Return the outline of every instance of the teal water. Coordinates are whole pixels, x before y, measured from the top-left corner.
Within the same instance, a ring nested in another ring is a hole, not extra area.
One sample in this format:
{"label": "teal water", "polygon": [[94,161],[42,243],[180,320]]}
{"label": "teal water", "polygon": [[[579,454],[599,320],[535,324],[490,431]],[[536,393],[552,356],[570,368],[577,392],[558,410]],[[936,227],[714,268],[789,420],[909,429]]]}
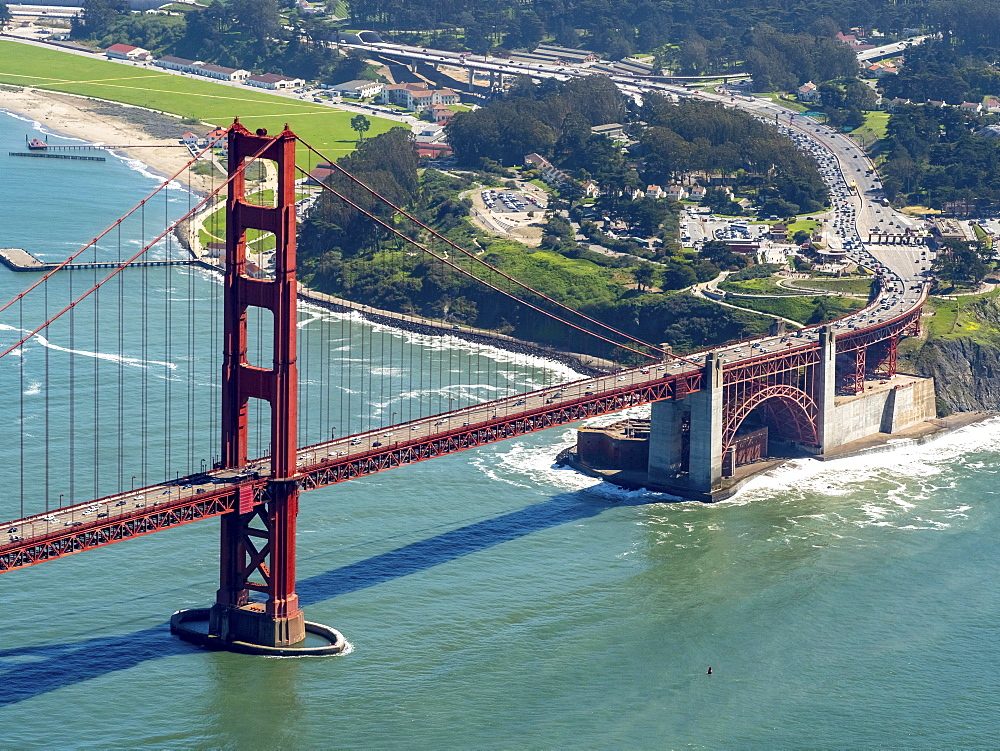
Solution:
{"label": "teal water", "polygon": [[[999,422],[969,428],[924,446],[899,445],[891,451],[832,463],[796,462],[761,478],[732,501],[710,506],[614,489],[550,466],[572,431],[558,429],[305,494],[299,524],[299,591],[310,619],[340,628],[354,648],[347,656],[321,660],[265,659],[201,652],[171,638],[165,624],[170,611],[210,603],[215,591],[217,523],[203,522],[0,576],[0,747],[461,748],[696,748],[995,747],[1000,745],[1000,596]],[[38,166],[22,174],[2,155],[0,245],[70,251],[154,184],[124,164]],[[87,356],[51,352],[53,382],[24,390],[64,389],[70,362]],[[17,143],[31,125],[1,116],[0,155]],[[0,297],[6,300],[25,285],[23,276],[0,269]],[[0,370],[0,404],[10,405],[22,383]],[[510,377],[523,383],[566,377],[526,366]],[[182,280],[207,301],[217,284],[209,275]],[[50,195],[55,174],[65,195],[100,196],[71,207]],[[0,469],[0,481],[13,488],[20,469],[7,460]],[[0,517],[17,517],[19,498],[0,497]],[[333,330],[302,328],[310,347]],[[121,290],[132,310],[142,302],[128,283]],[[212,390],[210,362],[205,367],[205,394]],[[361,413],[363,394],[344,408]],[[5,427],[20,417],[0,412]],[[472,356],[456,344],[453,357]]]}

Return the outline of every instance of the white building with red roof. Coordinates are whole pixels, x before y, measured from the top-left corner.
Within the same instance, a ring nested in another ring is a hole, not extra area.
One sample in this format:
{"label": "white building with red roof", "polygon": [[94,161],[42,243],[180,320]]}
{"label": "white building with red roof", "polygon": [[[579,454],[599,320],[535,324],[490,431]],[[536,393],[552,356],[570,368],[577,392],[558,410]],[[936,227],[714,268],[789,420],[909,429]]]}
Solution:
{"label": "white building with red roof", "polygon": [[300,78],[294,78],[277,74],[267,73],[263,74],[251,75],[243,82],[248,85],[272,90],[283,89],[292,89],[300,87],[304,85],[304,80]]}
{"label": "white building with red roof", "polygon": [[105,50],[106,57],[110,59],[120,59],[134,61],[147,61],[153,58],[152,54],[148,50],[138,47],[119,43],[111,46]]}

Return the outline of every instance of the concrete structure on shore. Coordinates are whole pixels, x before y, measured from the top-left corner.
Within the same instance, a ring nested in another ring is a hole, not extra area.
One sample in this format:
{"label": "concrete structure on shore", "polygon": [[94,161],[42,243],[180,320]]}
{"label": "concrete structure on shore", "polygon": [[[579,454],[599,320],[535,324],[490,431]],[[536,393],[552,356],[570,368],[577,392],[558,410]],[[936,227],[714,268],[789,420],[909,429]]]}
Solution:
{"label": "concrete structure on shore", "polygon": [[822,458],[852,445],[869,445],[873,440],[911,431],[937,416],[934,379],[905,375],[871,373],[860,389],[856,387],[854,360],[837,353],[835,336],[827,325],[820,336],[820,356],[798,373],[804,387],[798,394],[787,384],[767,384],[758,376],[739,383],[724,367],[723,357],[713,352],[707,356],[701,390],[676,399],[653,402],[649,422],[618,423],[607,428],[580,428],[575,461],[613,481],[619,471],[626,486],[646,488],[701,500],[719,500],[732,494],[750,476],[769,459],[811,456]]}

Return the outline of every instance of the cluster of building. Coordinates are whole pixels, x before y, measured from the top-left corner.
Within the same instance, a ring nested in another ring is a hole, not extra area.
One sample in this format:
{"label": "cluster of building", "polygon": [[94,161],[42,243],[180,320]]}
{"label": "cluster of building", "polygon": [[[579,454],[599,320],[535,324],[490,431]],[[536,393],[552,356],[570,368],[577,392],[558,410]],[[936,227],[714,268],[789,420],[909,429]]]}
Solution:
{"label": "cluster of building", "polygon": [[[663,186],[653,184],[647,185],[645,189],[640,188],[628,189],[623,194],[635,201],[645,197],[675,201],[691,200],[700,201],[706,197],[707,189],[704,185],[696,184],[687,186],[675,183]],[[570,179],[569,175],[555,166],[546,158],[536,153],[532,153],[524,156],[524,164],[527,168],[538,170],[545,182],[554,185],[558,185]],[[581,184],[585,198],[596,198],[602,194],[601,188],[595,181],[588,181]],[[731,198],[734,198],[731,188],[724,185],[719,188]]]}
{"label": "cluster of building", "polygon": [[872,44],[865,38],[864,30],[858,27],[854,27],[851,34],[845,34],[842,32],[838,32],[835,38],[840,42],[850,47],[854,52],[860,52],[874,48],[878,45]]}
{"label": "cluster of building", "polygon": [[124,44],[115,44],[105,50],[105,55],[110,59],[128,60],[134,62],[149,63],[162,68],[224,81],[241,83],[255,87],[274,90],[299,88],[304,85],[303,79],[269,73],[261,74],[252,74],[247,70],[231,68],[201,61],[186,59],[168,55],[156,58],[146,49]]}
{"label": "cluster of building", "polygon": [[449,109],[449,105],[459,104],[459,94],[450,89],[432,89],[422,83],[404,83],[385,85],[379,82],[364,80],[352,80],[329,87],[342,95],[359,99],[369,99],[377,97],[380,103],[401,106],[412,112],[427,112],[433,122],[442,123],[454,115],[454,111]]}

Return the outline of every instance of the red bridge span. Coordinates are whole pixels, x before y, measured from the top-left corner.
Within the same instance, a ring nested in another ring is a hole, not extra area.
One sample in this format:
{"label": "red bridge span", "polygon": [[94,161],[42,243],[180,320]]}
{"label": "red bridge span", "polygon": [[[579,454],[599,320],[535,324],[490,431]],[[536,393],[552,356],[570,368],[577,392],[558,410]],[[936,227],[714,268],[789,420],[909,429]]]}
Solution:
{"label": "red bridge span", "polygon": [[[0,545],[0,572],[6,572],[215,516],[222,516],[219,590],[212,608],[175,618],[181,636],[219,647],[280,653],[302,642],[307,627],[295,593],[295,520],[301,492],[641,405],[653,404],[649,477],[683,495],[707,498],[732,468],[752,458],[741,454],[740,433],[751,415],[763,416],[780,437],[808,453],[820,453],[837,445],[835,396],[864,391],[866,378],[894,376],[899,339],[917,332],[924,292],[906,295],[906,283],[883,269],[879,274],[880,289],[865,310],[828,325],[731,344],[717,350],[676,357],[594,321],[584,332],[599,340],[648,356],[646,363],[609,372],[302,446],[298,445],[296,228],[299,178],[295,161],[299,140],[287,129],[277,136],[251,134],[237,123],[228,131],[229,174],[227,180],[221,416],[221,453],[215,469],[117,492],[8,521],[8,541]],[[270,311],[272,367],[250,365],[247,316],[254,308]],[[246,167],[261,160],[271,163],[276,173],[273,205],[256,205],[248,201]],[[261,459],[248,454],[252,427],[251,399],[270,404],[269,453]],[[355,193],[336,195],[382,231],[400,234],[391,221],[371,208],[362,185],[348,176]],[[270,277],[255,275],[247,244],[262,233],[274,237],[274,268]],[[544,294],[520,301],[531,309],[582,330],[566,309],[546,307]],[[507,296],[519,282],[495,276],[478,281]],[[74,302],[0,354],[6,357],[74,306]],[[190,617],[208,622],[201,631],[186,624]],[[175,222],[144,251],[177,228]],[[331,636],[330,653],[344,646]],[[405,238],[433,256],[435,250]],[[122,262],[121,271],[141,253]],[[441,262],[466,272],[446,258]]]}

